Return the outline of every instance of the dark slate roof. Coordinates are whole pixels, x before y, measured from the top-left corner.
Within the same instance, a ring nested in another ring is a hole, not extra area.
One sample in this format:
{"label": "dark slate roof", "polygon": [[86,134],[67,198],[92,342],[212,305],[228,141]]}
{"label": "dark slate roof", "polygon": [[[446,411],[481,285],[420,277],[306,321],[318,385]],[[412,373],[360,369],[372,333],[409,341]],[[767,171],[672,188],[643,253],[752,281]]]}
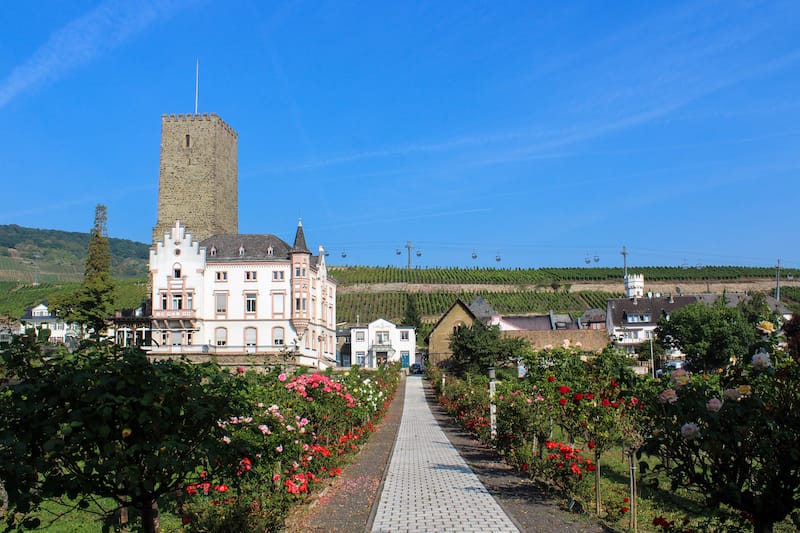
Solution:
{"label": "dark slate roof", "polygon": [[617,326],[623,323],[625,317],[630,314],[650,314],[650,322],[640,322],[637,324],[653,324],[657,322],[659,318],[666,313],[670,313],[687,305],[698,301],[698,297],[694,295],[684,295],[682,296],[664,296],[648,298],[616,298],[608,300],[607,311],[607,318],[611,319],[611,324]]}
{"label": "dark slate roof", "polygon": [[307,253],[311,253],[307,246],[301,221],[299,221],[293,246],[292,247],[291,252]]}
{"label": "dark slate roof", "polygon": [[491,319],[491,317],[498,314],[484,298],[478,295],[468,304],[468,307],[478,320],[485,322]]}
{"label": "dark slate roof", "polygon": [[590,323],[605,322],[606,314],[605,310],[595,308],[586,310],[580,317],[580,322],[585,324]]}
{"label": "dark slate roof", "polygon": [[[729,307],[737,307],[740,303],[748,301],[752,298],[750,295],[743,293],[726,293],[724,295],[726,299],[726,302]],[[781,304],[772,296],[766,295],[766,302],[771,311],[780,314],[791,314],[790,310]],[[723,296],[722,294],[705,294],[701,295],[697,295],[698,299],[709,305],[713,304],[719,298]]]}
{"label": "dark slate roof", "polygon": [[503,322],[525,331],[548,331],[552,329],[551,321],[549,315],[531,315],[529,316],[503,316],[502,318]]}
{"label": "dark slate roof", "polygon": [[38,305],[43,305],[47,307],[48,303],[47,300],[42,300],[40,303],[34,306],[26,308],[24,313],[20,320],[30,321],[33,320],[45,320],[49,319],[56,318],[56,313],[48,308],[48,315],[33,316],[32,312],[34,308],[40,306]]}
{"label": "dark slate roof", "polygon": [[573,329],[578,329],[578,326],[573,319],[569,314],[555,314],[551,310],[549,316],[551,323],[552,330]]}
{"label": "dark slate roof", "polygon": [[[206,248],[208,262],[218,261],[244,260],[289,260],[290,247],[286,242],[272,234],[239,234],[237,235],[215,235],[201,241],[200,245]],[[269,247],[272,247],[272,256],[268,255]],[[240,256],[240,249],[244,250]]]}

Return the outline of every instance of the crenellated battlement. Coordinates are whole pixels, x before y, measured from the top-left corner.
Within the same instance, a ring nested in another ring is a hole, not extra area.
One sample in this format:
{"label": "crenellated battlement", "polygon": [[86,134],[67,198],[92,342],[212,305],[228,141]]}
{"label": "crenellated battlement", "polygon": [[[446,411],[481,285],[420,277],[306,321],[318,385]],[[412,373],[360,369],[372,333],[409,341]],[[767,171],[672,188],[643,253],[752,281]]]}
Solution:
{"label": "crenellated battlement", "polygon": [[236,138],[238,138],[238,133],[215,113],[197,113],[199,114],[189,113],[185,114],[181,113],[182,114],[162,114],[162,122],[184,122],[207,121],[214,121],[219,123],[225,130]]}

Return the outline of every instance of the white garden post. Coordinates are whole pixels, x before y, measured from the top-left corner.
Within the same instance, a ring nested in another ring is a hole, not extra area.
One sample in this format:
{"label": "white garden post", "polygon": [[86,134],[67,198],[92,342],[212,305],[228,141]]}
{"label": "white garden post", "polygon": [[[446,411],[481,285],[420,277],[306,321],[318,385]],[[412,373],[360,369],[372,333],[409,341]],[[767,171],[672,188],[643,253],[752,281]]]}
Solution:
{"label": "white garden post", "polygon": [[496,441],[497,433],[496,413],[495,394],[495,389],[496,385],[495,378],[496,376],[495,367],[489,367],[488,371],[489,379],[489,388],[490,410],[490,421],[491,439]]}

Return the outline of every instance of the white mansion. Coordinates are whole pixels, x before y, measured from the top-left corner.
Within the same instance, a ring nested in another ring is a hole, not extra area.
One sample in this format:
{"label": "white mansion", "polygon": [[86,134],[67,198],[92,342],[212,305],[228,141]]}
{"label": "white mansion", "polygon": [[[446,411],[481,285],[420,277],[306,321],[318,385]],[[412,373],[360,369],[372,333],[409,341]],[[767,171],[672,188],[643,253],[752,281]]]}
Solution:
{"label": "white mansion", "polygon": [[149,264],[152,283],[153,342],[150,356],[187,355],[190,359],[199,360],[213,356],[222,364],[258,363],[261,356],[290,355],[298,364],[320,368],[332,367],[336,362],[336,284],[328,277],[323,248],[316,257],[307,248],[302,223],[298,223],[294,244],[290,246],[275,235],[212,235],[198,243],[180,222],[176,223],[151,249]]}

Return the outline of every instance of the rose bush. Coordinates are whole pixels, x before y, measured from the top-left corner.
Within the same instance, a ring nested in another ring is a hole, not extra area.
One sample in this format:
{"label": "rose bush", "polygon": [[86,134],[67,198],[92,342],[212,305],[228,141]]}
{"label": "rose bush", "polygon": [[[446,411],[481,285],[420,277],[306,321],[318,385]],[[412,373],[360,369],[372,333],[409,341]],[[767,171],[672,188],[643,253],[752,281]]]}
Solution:
{"label": "rose bush", "polygon": [[725,504],[744,513],[757,531],[771,531],[775,523],[782,520],[800,505],[800,397],[800,364],[779,348],[781,340],[773,323],[763,322],[757,326],[770,350],[742,357],[719,374],[695,375],[681,374],[668,385],[663,382],[664,390],[648,406],[654,427],[645,444],[645,452],[662,460],[654,470],[665,473],[670,479],[673,489],[681,486],[696,490],[712,508]]}
{"label": "rose bush", "polygon": [[396,365],[371,373],[359,371],[337,376],[298,373],[289,377],[277,369],[263,373],[239,371],[234,375],[212,363],[196,364],[175,360],[151,363],[141,351],[125,350],[99,342],[88,343],[73,354],[51,353],[45,356],[35,339],[21,337],[0,353],[4,369],[16,379],[0,389],[0,474],[8,493],[8,511],[4,518],[9,529],[39,527],[36,511],[42,502],[66,497],[74,501],[70,509],[84,508],[98,496],[108,497],[115,504],[99,510],[108,528],[118,524],[121,510],[130,508],[143,531],[156,531],[159,507],[165,502],[177,508],[187,531],[270,531],[279,529],[288,506],[308,493],[322,479],[340,474],[340,456],[357,449],[389,402],[400,377]]}

